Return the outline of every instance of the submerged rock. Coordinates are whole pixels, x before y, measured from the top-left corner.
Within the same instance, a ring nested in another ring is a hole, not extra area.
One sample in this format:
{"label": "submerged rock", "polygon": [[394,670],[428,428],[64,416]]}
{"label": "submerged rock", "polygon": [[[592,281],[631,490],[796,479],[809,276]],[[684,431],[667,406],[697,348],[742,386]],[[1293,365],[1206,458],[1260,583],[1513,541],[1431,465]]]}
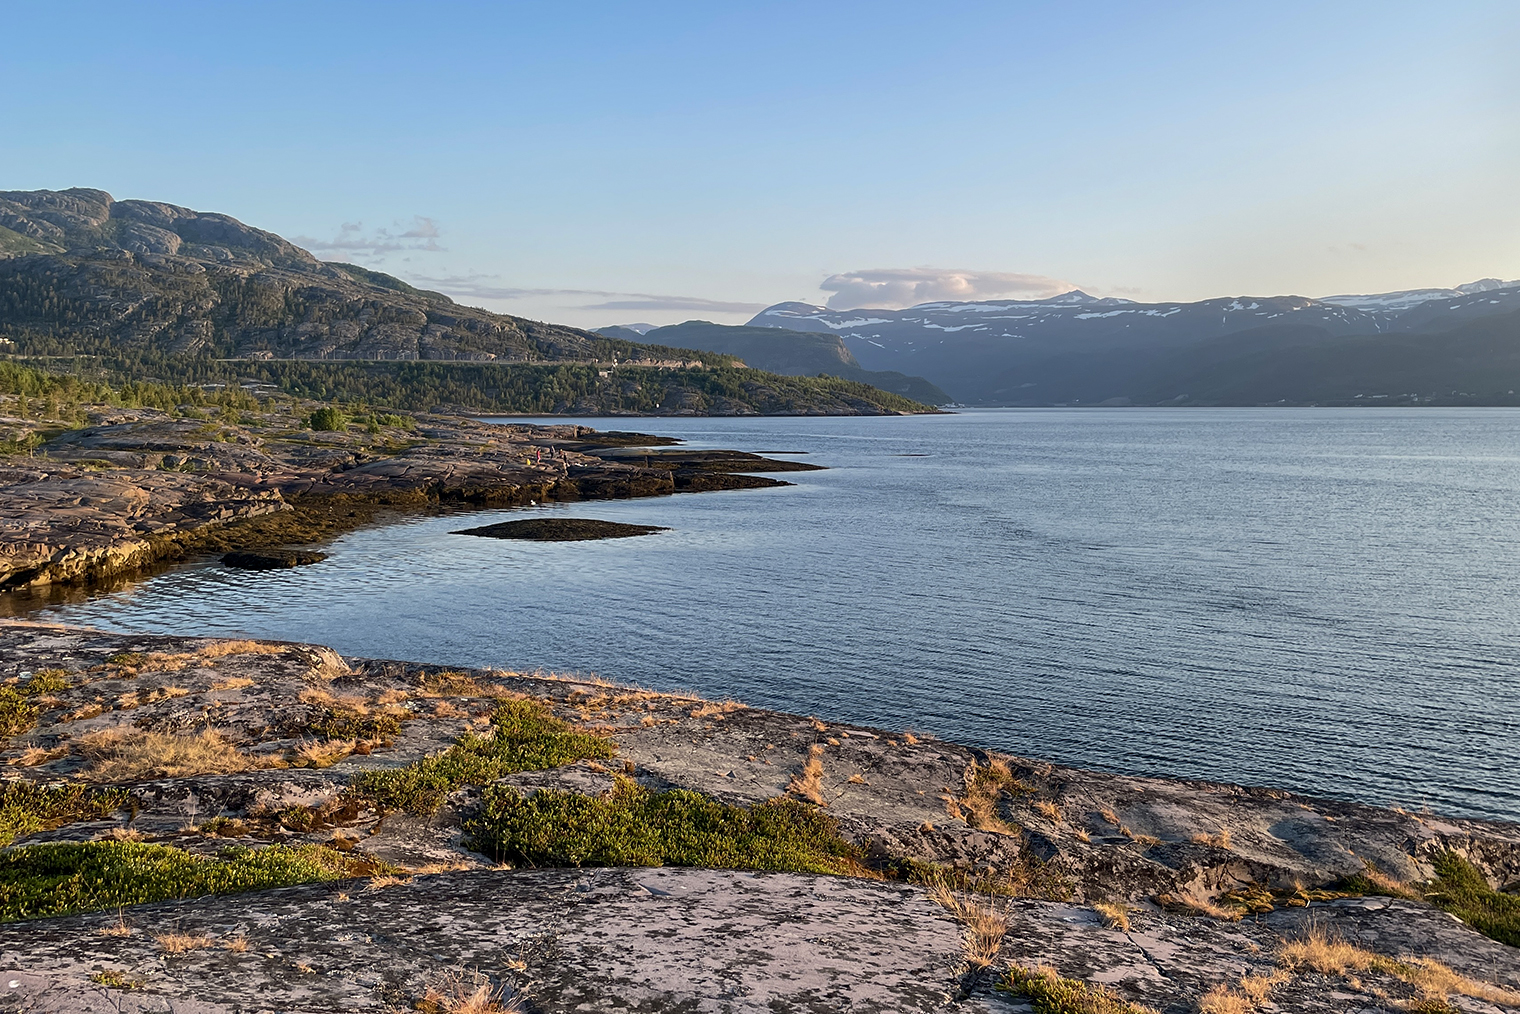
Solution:
{"label": "submerged rock", "polygon": [[500,523],[450,533],[502,539],[515,539],[539,541],[580,541],[631,537],[651,534],[661,531],[669,531],[667,527],[620,523],[594,519],[560,518],[534,518]]}
{"label": "submerged rock", "polygon": [[230,567],[248,570],[262,570],[285,569],[322,562],[328,558],[326,554],[313,551],[273,549],[265,550],[234,552],[223,555],[220,562]]}

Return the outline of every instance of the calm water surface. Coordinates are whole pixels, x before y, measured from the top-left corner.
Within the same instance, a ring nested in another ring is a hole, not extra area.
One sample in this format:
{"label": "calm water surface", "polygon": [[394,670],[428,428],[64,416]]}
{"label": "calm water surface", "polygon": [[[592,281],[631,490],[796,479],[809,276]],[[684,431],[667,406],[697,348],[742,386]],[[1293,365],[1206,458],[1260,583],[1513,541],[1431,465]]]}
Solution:
{"label": "calm water surface", "polygon": [[919,418],[586,420],[681,437],[693,445],[795,453],[830,470],[792,475],[792,488],[531,508],[545,513],[670,526],[658,536],[593,543],[522,544],[448,534],[458,528],[525,515],[522,510],[426,517],[353,533],[335,542],[329,562],[278,574],[238,572],[204,561],[88,601],[44,607],[41,618],[120,630],[247,635],[328,643],[345,653],[448,663],[575,671],[891,728],[908,727],[1029,756],[1126,771],[1202,777],[1520,820],[1520,622],[1520,412],[1505,410],[1281,410],[1004,410]]}

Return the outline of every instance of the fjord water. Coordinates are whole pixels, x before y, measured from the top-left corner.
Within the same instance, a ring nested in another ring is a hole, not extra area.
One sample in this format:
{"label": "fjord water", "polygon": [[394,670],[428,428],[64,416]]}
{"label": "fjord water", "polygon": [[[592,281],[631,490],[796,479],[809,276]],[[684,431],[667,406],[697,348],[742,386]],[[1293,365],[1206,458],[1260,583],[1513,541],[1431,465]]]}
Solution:
{"label": "fjord water", "polygon": [[527,508],[549,514],[668,526],[660,535],[601,542],[525,544],[448,534],[526,513],[508,510],[412,518],[338,538],[326,563],[285,572],[240,573],[208,561],[175,569],[116,593],[42,609],[37,618],[123,630],[269,637],[331,644],[345,654],[578,673],[896,729],[909,728],[1017,754],[1128,772],[1210,778],[1460,814],[1520,819],[1520,606],[1520,412],[1508,410],[1118,410],[973,411],[932,417],[582,420],[684,438],[692,445],[794,453],[829,470],[786,475],[790,488]]}

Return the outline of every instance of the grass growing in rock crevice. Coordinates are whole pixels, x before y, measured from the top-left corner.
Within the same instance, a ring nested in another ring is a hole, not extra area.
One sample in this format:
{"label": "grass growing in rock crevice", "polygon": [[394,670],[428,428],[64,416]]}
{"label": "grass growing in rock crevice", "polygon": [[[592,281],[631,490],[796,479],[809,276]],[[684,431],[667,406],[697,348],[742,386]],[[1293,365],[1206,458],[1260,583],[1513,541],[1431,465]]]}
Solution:
{"label": "grass growing in rock crevice", "polygon": [[391,869],[371,859],[355,859],[327,848],[272,846],[259,849],[229,849],[212,858],[169,846],[129,842],[43,843],[0,854],[0,922],[47,917],[210,894],[226,894],[367,875]]}
{"label": "grass growing in rock crevice", "polygon": [[670,866],[870,875],[855,847],[841,837],[832,819],[814,807],[790,799],[773,799],[751,807],[732,806],[688,790],[650,791],[620,776],[613,791],[602,798],[545,789],[525,797],[509,786],[491,786],[484,792],[480,811],[464,823],[472,847],[498,860],[536,866]]}
{"label": "grass growing in rock crevice", "polygon": [[465,785],[485,785],[505,775],[522,771],[545,770],[583,759],[609,758],[616,752],[613,742],[575,729],[551,714],[544,704],[526,699],[501,701],[492,718],[492,734],[483,736],[467,733],[445,752],[396,770],[360,773],[351,784],[351,790],[386,810],[404,810],[421,816],[435,812],[452,790]]}
{"label": "grass growing in rock crevice", "polygon": [[1155,1009],[1127,1002],[1110,987],[1060,977],[1053,969],[1043,966],[1032,969],[1015,966],[998,982],[996,989],[1030,999],[1035,1014],[1156,1014]]}
{"label": "grass growing in rock crevice", "polygon": [[0,792],[0,847],[8,846],[18,837],[80,821],[104,819],[126,804],[127,794],[124,790],[97,790],[81,785],[46,787],[24,780],[7,780]]}
{"label": "grass growing in rock crevice", "polygon": [[1475,930],[1505,944],[1520,947],[1520,896],[1494,891],[1476,868],[1455,853],[1446,852],[1432,862],[1438,877],[1428,885],[1426,897],[1437,906],[1461,919]]}
{"label": "grass growing in rock crevice", "polygon": [[38,699],[60,692],[69,686],[64,670],[47,669],[37,672],[25,681],[0,685],[0,737],[9,737],[30,730],[45,707]]}

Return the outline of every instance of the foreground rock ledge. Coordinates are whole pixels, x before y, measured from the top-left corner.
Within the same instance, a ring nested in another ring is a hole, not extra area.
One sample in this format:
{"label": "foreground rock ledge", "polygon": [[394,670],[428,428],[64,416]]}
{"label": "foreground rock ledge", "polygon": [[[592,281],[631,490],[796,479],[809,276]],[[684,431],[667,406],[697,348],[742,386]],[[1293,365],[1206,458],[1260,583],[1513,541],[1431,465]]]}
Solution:
{"label": "foreground rock ledge", "polygon": [[[1278,909],[1235,923],[1187,913],[1234,886],[1318,886],[1362,869],[1364,856],[1402,880],[1428,875],[1430,856],[1449,848],[1467,857],[1498,887],[1520,873],[1520,826],[1440,818],[1229,785],[1128,777],[1065,768],[899,733],[563,678],[350,658],[310,645],[113,634],[29,624],[0,624],[0,681],[53,668],[69,675],[36,724],[0,750],[12,778],[90,781],[89,759],[75,747],[87,734],[120,728],[172,733],[211,727],[250,758],[289,757],[338,702],[387,702],[407,715],[391,740],[324,768],[276,767],[130,782],[133,834],[199,851],[265,843],[350,842],[355,850],[420,872],[401,882],[352,881],[140,906],[123,913],[129,935],[102,936],[115,912],[0,925],[0,1010],[245,1012],[409,1009],[439,976],[480,973],[536,1011],[1028,1011],[990,988],[999,967],[1045,963],[1167,1013],[1191,1011],[1212,986],[1271,969],[1278,944],[1316,922],[1375,952],[1397,958],[1435,958],[1472,978],[1520,988],[1520,951],[1484,938],[1426,903],[1364,896]],[[462,847],[459,824],[479,793],[460,789],[433,819],[347,811],[300,832],[268,818],[288,807],[320,807],[361,770],[399,766],[437,752],[483,719],[501,692],[534,695],[565,720],[612,735],[618,760],[508,776],[514,786],[594,793],[609,789],[618,764],[649,788],[687,787],[741,805],[797,791],[815,791],[847,836],[874,857],[923,860],[1000,876],[1038,874],[1029,897],[1000,903],[1010,926],[991,970],[977,973],[963,963],[961,928],[917,886],[891,881],[690,869],[504,870]],[[1376,995],[1390,983],[1300,972],[1273,993],[1277,1011],[1397,1011],[1410,992]],[[1022,784],[977,814],[967,777],[1003,763]],[[67,825],[20,841],[97,839],[122,831],[127,811],[113,819]],[[1128,930],[1106,928],[1091,903],[1118,899],[1132,906]],[[187,954],[166,955],[153,938],[168,931],[207,938]],[[249,821],[236,837],[216,837],[214,817]],[[811,790],[798,787],[810,756],[823,766]],[[1458,997],[1462,1011],[1520,1010]],[[116,974],[142,983],[124,991],[95,980]]]}

